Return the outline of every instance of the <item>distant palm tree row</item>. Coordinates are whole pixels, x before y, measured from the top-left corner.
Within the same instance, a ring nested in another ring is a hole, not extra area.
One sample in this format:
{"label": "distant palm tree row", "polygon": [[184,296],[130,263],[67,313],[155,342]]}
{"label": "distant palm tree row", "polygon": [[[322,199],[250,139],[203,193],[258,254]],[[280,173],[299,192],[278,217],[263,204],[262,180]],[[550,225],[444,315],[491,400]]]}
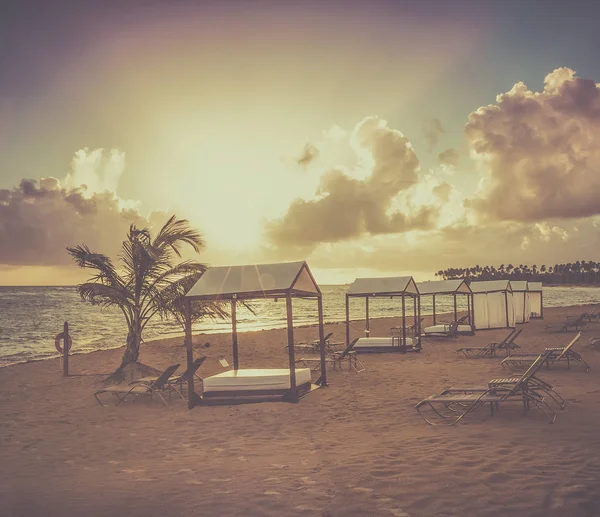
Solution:
{"label": "distant palm tree row", "polygon": [[450,268],[438,271],[435,275],[445,280],[450,279],[466,278],[468,280],[486,280],[503,279],[537,281],[547,284],[600,284],[600,262],[588,261],[578,261],[574,263],[560,264],[552,266],[524,265],[502,264],[498,267],[477,265],[473,267],[459,268]]}

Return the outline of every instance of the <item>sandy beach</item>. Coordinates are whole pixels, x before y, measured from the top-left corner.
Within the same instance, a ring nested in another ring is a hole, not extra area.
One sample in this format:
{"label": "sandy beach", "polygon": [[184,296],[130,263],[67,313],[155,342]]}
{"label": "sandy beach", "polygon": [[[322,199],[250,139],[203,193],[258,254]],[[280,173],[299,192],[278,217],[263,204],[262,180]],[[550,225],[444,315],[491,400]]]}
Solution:
{"label": "sandy beach", "polygon": [[[7,517],[210,515],[229,516],[318,516],[463,517],[508,516],[571,517],[600,515],[600,352],[588,346],[590,336],[600,336],[600,323],[593,321],[575,347],[592,367],[588,374],[580,365],[555,365],[539,374],[568,401],[553,426],[537,409],[525,414],[519,404],[507,404],[493,418],[484,407],[452,427],[431,427],[422,420],[413,406],[420,400],[454,384],[481,384],[505,374],[499,359],[463,359],[454,352],[459,346],[480,345],[503,338],[507,330],[480,331],[474,336],[455,339],[425,339],[421,354],[374,354],[360,356],[367,370],[358,374],[349,370],[329,372],[329,387],[315,391],[296,404],[270,403],[188,408],[184,401],[173,398],[168,409],[158,400],[141,400],[116,407],[101,407],[91,395],[120,361],[122,349],[72,356],[69,378],[62,378],[59,360],[39,361],[0,369],[0,413],[2,461],[0,465],[0,516]],[[286,367],[285,329],[239,334],[241,367]],[[543,326],[561,321],[566,314],[579,314],[581,308],[545,309],[545,319],[526,323],[518,341],[526,352],[567,344],[574,333],[545,333]],[[152,342],[142,346],[141,362],[159,368],[186,361],[181,338]],[[210,356],[198,373],[205,377],[224,370],[216,358],[223,355],[231,362],[230,335],[195,335],[195,346]],[[381,319],[371,321],[371,335],[386,335],[397,320]],[[344,324],[326,325],[336,341],[344,339]],[[316,328],[296,329],[296,340],[316,337]]]}

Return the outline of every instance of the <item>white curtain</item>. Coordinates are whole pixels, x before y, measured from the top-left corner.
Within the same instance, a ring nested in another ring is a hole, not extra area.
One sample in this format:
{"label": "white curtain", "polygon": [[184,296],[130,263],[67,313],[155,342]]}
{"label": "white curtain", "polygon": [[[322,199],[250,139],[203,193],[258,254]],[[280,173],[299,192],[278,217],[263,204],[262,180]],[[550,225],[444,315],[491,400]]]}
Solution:
{"label": "white curtain", "polygon": [[524,319],[524,323],[528,322],[530,319],[531,313],[531,309],[529,292],[525,292],[525,300]]}
{"label": "white curtain", "polygon": [[487,303],[487,293],[477,293],[473,295],[473,303],[474,325],[476,329],[485,329],[489,328],[488,308]]}
{"label": "white curtain", "polygon": [[[505,326],[511,327],[515,327],[516,319],[515,321],[514,301],[515,295],[511,292],[506,292],[506,300],[505,304],[507,304],[508,308],[508,322]],[[504,320],[506,323],[506,308],[505,311],[505,316]]]}
{"label": "white curtain", "polygon": [[[504,328],[508,326],[507,324],[506,303],[505,292],[487,293],[488,317],[488,328]],[[514,321],[514,310],[512,307],[512,302],[509,305],[509,318],[512,313]]]}
{"label": "white curtain", "polygon": [[518,291],[520,292],[513,293],[513,297],[515,318],[516,323],[524,323],[528,321],[529,317],[527,313],[528,309],[528,301],[527,292],[523,291]]}
{"label": "white curtain", "polygon": [[530,313],[536,314],[536,317],[540,317],[542,310],[542,294],[539,292],[530,292],[529,295]]}

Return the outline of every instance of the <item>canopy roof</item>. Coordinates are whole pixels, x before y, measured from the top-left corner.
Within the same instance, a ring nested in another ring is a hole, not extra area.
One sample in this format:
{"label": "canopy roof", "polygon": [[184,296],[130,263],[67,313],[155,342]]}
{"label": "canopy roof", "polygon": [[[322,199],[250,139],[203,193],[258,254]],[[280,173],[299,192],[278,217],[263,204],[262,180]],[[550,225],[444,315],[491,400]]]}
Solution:
{"label": "canopy roof", "polygon": [[511,282],[508,280],[494,280],[490,281],[473,281],[470,283],[470,287],[473,293],[501,292],[506,291],[512,292]]}
{"label": "canopy roof", "polygon": [[305,261],[297,262],[254,265],[212,267],[207,270],[185,296],[190,299],[215,300],[267,298],[283,297],[287,295],[310,297],[320,296],[321,292],[310,271]]}
{"label": "canopy roof", "polygon": [[396,295],[400,296],[402,295],[419,296],[419,291],[415,282],[412,276],[404,277],[367,278],[357,278],[350,286],[347,292],[347,296],[377,296],[381,295],[390,296]]}
{"label": "canopy roof", "polygon": [[459,279],[455,280],[428,281],[417,283],[418,290],[421,295],[444,294],[453,294],[460,293],[469,294],[472,292],[470,288],[463,279]]}
{"label": "canopy roof", "polygon": [[529,290],[527,281],[510,281],[513,292],[517,291],[521,292]]}
{"label": "canopy roof", "polygon": [[543,290],[542,287],[542,282],[528,282],[528,290],[531,291],[536,291],[540,292]]}

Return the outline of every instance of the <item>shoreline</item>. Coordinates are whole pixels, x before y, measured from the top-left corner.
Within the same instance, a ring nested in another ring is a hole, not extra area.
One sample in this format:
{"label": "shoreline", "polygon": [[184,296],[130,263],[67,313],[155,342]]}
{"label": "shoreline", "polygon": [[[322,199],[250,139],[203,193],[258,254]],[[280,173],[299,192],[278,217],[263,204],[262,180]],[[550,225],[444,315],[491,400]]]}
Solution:
{"label": "shoreline", "polygon": [[[178,332],[165,337],[156,337],[142,343],[140,347],[140,351],[147,346],[157,344],[172,344],[184,339],[184,332]],[[27,364],[56,360],[62,357],[59,353],[52,356],[28,359],[7,364],[1,364],[2,358],[0,356],[0,371],[6,368]],[[78,351],[71,353],[69,357],[80,356],[86,356],[100,352],[105,352],[125,349],[125,344],[108,348],[99,348],[94,350]],[[285,329],[285,323],[284,325],[268,328],[264,328],[248,330],[238,330],[238,335],[255,334],[259,333]],[[214,337],[225,335],[229,336],[231,331],[222,331],[220,332],[206,332],[193,333],[193,339],[210,336]],[[576,305],[553,307],[546,307],[545,310],[579,308],[600,305],[599,303],[590,303]],[[372,317],[369,321],[373,324],[384,322],[386,320],[395,320],[399,317]],[[312,329],[318,327],[318,323],[296,325],[293,330]],[[324,323],[325,327],[345,324],[345,320],[329,321]],[[452,314],[452,312],[439,312],[436,316],[446,316]],[[366,321],[363,319],[350,319],[351,324]],[[421,316],[429,320],[433,314],[423,314]],[[489,329],[479,330],[481,332]],[[413,317],[411,315],[407,320]]]}

